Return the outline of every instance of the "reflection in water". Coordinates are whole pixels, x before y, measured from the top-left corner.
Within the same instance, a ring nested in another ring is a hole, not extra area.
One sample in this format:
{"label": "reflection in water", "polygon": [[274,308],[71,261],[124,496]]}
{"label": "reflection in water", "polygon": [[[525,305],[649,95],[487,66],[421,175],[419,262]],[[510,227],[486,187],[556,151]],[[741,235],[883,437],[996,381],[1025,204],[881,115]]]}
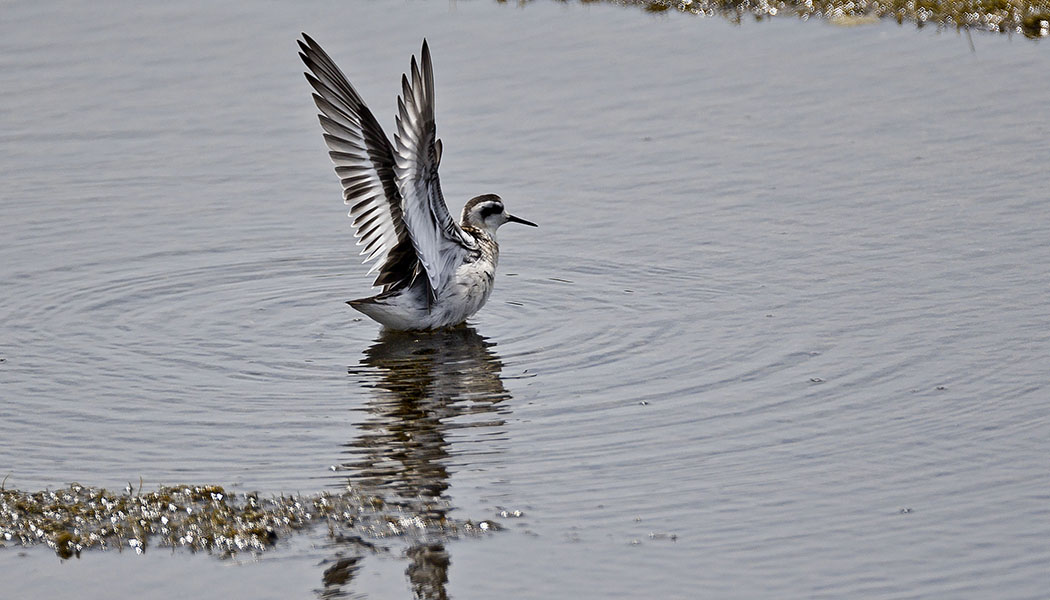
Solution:
{"label": "reflection in water", "polygon": [[443,544],[439,543],[415,545],[408,550],[410,564],[406,571],[416,598],[432,600],[446,600],[448,596],[445,587],[448,581],[448,568],[450,564],[450,558]]}
{"label": "reflection in water", "polygon": [[[510,398],[500,378],[502,364],[491,348],[495,346],[468,326],[430,333],[382,332],[376,343],[366,350],[359,366],[350,366],[349,373],[374,392],[364,409],[371,415],[360,427],[361,436],[346,445],[346,460],[338,469],[352,489],[380,497],[420,523],[444,523],[451,506],[446,494],[449,487],[449,460],[454,453],[462,461],[463,450],[453,448],[450,436],[454,430],[469,427],[501,428],[500,403]],[[421,527],[422,536],[415,538],[407,552],[410,563],[405,573],[417,599],[445,599],[450,561],[442,536]],[[341,594],[355,571],[351,568],[339,572],[346,577],[325,578],[324,597]]]}
{"label": "reflection in water", "polygon": [[324,587],[320,593],[321,599],[337,598],[343,595],[342,590],[342,586],[349,582],[359,569],[361,557],[359,556],[337,558],[331,566],[326,568],[323,574],[322,579]]}

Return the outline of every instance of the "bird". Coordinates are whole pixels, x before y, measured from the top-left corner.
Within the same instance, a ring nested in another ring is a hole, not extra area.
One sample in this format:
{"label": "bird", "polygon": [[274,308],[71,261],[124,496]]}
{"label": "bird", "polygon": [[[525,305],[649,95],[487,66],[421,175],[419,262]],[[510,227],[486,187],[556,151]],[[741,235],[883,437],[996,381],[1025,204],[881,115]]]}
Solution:
{"label": "bird", "polygon": [[509,214],[499,195],[489,193],[476,196],[465,202],[459,224],[453,220],[443,196],[438,175],[443,143],[436,137],[433,69],[429,46],[424,38],[419,63],[413,55],[409,72],[402,75],[393,145],[353,85],[315,40],[304,33],[298,41],[299,55],[309,71],[304,73],[311,87],[324,139],[342,184],[344,201],[350,208],[349,213],[364,263],[374,262],[368,273],[378,272],[372,286],[381,290],[374,296],[347,301],[348,305],[389,329],[407,331],[443,329],[460,325],[482,308],[492,292],[499,253],[496,232],[501,225],[511,222],[536,227],[536,223]]}

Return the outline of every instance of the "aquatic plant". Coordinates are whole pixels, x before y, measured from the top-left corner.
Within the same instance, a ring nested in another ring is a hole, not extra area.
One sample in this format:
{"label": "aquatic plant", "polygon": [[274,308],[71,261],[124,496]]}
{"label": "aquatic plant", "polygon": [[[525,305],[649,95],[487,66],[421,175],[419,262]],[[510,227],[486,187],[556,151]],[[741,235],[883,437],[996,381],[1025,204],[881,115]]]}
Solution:
{"label": "aquatic plant", "polygon": [[142,554],[150,544],[230,555],[245,551],[263,551],[273,546],[278,540],[319,523],[327,523],[330,536],[336,539],[406,537],[448,539],[464,534],[478,534],[499,529],[494,522],[453,521],[445,516],[443,510],[423,511],[387,502],[378,497],[347,489],[344,493],[263,497],[256,493],[230,494],[220,486],[190,485],[164,487],[149,493],[136,492],[130,485],[121,493],[73,484],[64,489],[30,492],[0,488],[0,546],[46,544],[62,558],[79,557],[83,549],[129,549]]}
{"label": "aquatic plant", "polygon": [[[712,17],[719,16],[738,23],[747,16],[760,20],[774,16],[791,15],[801,19],[820,18],[839,25],[855,25],[873,22],[883,19],[894,19],[898,24],[913,23],[920,28],[929,25],[947,29],[973,30],[1003,33],[1018,33],[1033,39],[1050,36],[1050,0],[581,0],[586,3],[603,1],[623,6],[632,6],[656,13],[674,11]],[[532,0],[520,0],[521,4]]]}

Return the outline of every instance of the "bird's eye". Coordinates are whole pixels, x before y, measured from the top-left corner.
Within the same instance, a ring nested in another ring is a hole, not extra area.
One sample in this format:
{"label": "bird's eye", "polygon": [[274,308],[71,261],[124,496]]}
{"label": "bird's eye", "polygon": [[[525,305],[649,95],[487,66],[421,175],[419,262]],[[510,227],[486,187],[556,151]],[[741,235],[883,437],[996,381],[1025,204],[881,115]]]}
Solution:
{"label": "bird's eye", "polygon": [[496,204],[491,205],[487,205],[482,208],[480,214],[483,219],[487,218],[493,214],[497,214],[502,213],[504,209],[502,205]]}

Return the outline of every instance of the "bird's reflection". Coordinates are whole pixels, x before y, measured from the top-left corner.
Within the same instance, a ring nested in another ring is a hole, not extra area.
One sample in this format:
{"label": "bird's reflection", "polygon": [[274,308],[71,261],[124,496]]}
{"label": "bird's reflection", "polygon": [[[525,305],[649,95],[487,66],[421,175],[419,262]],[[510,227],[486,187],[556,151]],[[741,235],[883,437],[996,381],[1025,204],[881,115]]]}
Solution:
{"label": "bird's reflection", "polygon": [[[465,460],[464,451],[449,440],[452,431],[467,427],[501,428],[504,423],[501,406],[509,397],[501,379],[502,364],[491,343],[469,326],[430,333],[382,332],[376,342],[366,350],[360,364],[349,368],[350,375],[373,392],[364,408],[370,415],[360,426],[360,435],[344,447],[345,460],[337,470],[351,488],[383,497],[388,504],[397,504],[402,512],[433,523],[443,523],[451,507],[448,496],[450,459]],[[405,573],[416,598],[432,600],[448,598],[446,588],[450,558],[441,536],[432,536],[415,541],[406,553],[410,563]],[[326,580],[326,594],[341,593],[350,577]]]}

